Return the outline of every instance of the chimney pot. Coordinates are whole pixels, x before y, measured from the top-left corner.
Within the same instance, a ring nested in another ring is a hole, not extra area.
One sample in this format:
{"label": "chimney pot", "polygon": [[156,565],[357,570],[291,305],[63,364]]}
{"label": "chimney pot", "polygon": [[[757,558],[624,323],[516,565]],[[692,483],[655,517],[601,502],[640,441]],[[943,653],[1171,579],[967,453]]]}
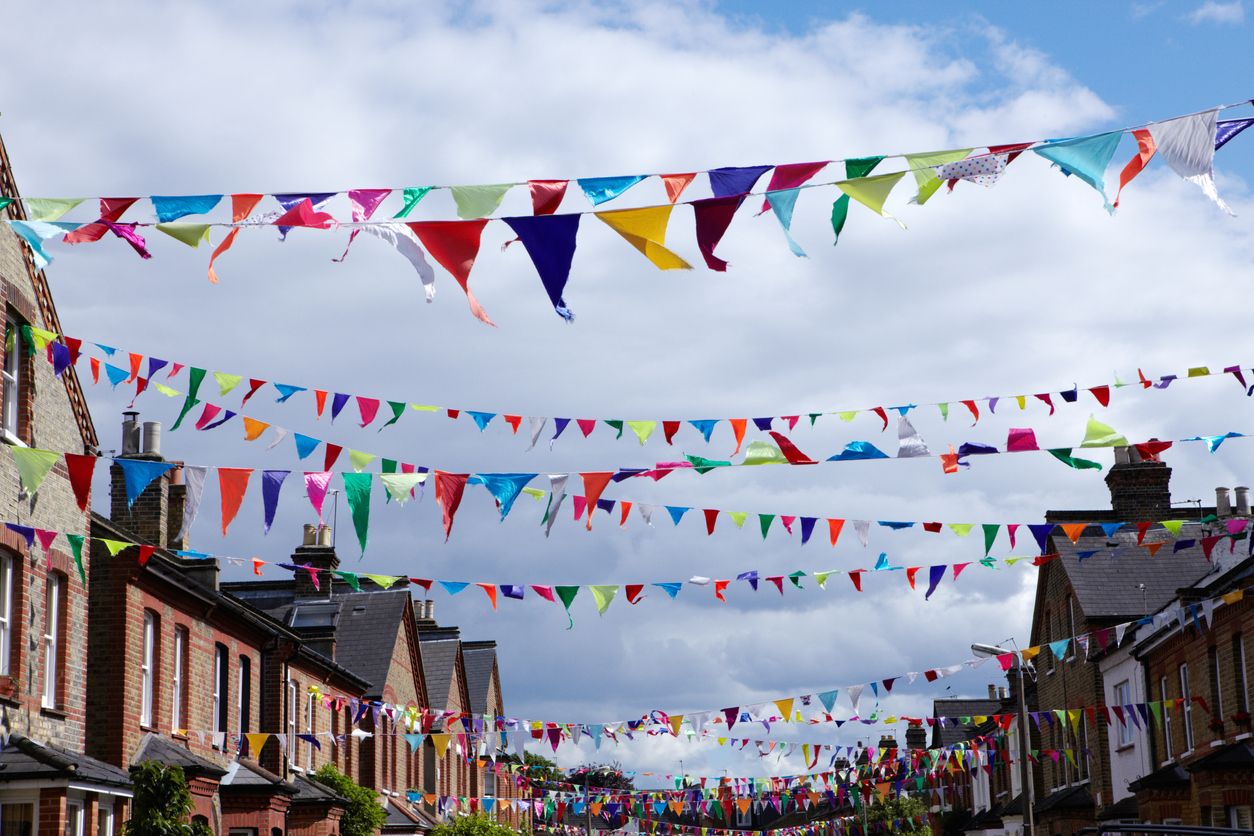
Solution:
{"label": "chimney pot", "polygon": [[137,420],[139,412],[131,410],[123,412],[122,434],[121,451],[123,455],[130,454],[137,454],[140,449],[139,425]]}
{"label": "chimney pot", "polygon": [[330,526],[320,524],[317,529],[316,540],[317,545],[329,548],[332,544],[332,530]]}
{"label": "chimney pot", "polygon": [[1003,686],[999,686],[997,690],[998,690],[998,698],[1002,700],[1006,699],[1007,695],[1006,688]]}
{"label": "chimney pot", "polygon": [[1216,499],[1216,513],[1220,518],[1231,516],[1232,510],[1229,497],[1229,489],[1225,487],[1218,487],[1215,489]]}
{"label": "chimney pot", "polygon": [[303,531],[302,545],[311,546],[316,544],[316,526],[312,524],[304,524]]}
{"label": "chimney pot", "polygon": [[997,699],[997,686],[991,683],[987,686],[988,688],[988,697],[991,699]]}
{"label": "chimney pot", "polygon": [[155,421],[143,422],[142,429],[142,452],[147,455],[161,456],[161,426],[160,422]]}
{"label": "chimney pot", "polygon": [[1235,513],[1241,516],[1250,516],[1249,488],[1245,486],[1239,486],[1234,489],[1235,497]]}

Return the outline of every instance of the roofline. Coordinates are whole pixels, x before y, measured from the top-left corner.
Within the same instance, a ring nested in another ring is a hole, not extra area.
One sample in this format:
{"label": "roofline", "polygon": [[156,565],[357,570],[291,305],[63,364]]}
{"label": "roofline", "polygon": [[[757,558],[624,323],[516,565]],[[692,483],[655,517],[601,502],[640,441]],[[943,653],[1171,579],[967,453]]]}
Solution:
{"label": "roofline", "polygon": [[[61,376],[86,451],[94,452],[98,449],[99,441],[75,366],[71,364]],[[36,267],[29,248],[19,243],[20,251],[35,293],[36,300],[46,327],[59,334],[63,333],[45,273]],[[27,218],[3,139],[0,134],[0,193],[15,199],[6,209],[13,219],[23,220]]]}

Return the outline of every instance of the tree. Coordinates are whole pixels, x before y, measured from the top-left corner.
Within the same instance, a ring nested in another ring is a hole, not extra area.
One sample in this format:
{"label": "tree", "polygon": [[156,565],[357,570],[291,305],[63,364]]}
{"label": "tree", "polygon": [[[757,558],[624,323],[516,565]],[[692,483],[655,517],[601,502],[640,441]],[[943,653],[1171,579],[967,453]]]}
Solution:
{"label": "tree", "polygon": [[361,787],[348,776],[342,773],[332,764],[328,763],[319,768],[313,775],[314,779],[330,788],[347,801],[347,807],[340,821],[340,833],[344,836],[372,836],[382,827],[387,815],[386,811],[378,802],[376,793],[368,788]]}
{"label": "tree", "polygon": [[476,814],[467,816],[459,816],[436,826],[431,832],[431,836],[515,836],[515,831],[483,814]]}
{"label": "tree", "polygon": [[555,762],[540,755],[530,752],[524,752],[523,764],[529,768],[524,772],[529,780],[539,782],[561,780],[560,770]]}
{"label": "tree", "polygon": [[619,762],[610,764],[584,764],[571,771],[565,779],[567,783],[598,788],[629,791],[635,789],[633,779],[623,771]]}
{"label": "tree", "polygon": [[131,770],[133,787],[132,816],[124,825],[125,836],[212,836],[210,829],[204,822],[190,822],[193,807],[191,797],[183,771],[179,766],[169,766],[153,761],[146,761]]}
{"label": "tree", "polygon": [[882,823],[884,830],[880,832],[913,834],[917,836],[931,836],[931,829],[927,822],[928,809],[920,799],[906,795],[899,795],[868,806],[866,815],[870,823]]}

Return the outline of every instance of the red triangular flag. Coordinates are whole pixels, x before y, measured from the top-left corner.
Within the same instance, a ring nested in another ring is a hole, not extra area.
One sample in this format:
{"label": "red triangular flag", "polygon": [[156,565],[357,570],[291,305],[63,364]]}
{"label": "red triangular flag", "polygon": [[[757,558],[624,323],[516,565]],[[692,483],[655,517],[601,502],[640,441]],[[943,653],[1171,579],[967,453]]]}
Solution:
{"label": "red triangular flag", "polygon": [[335,219],[330,213],[316,211],[310,198],[305,198],[298,203],[273,222],[273,225],[283,227],[300,227],[320,229],[329,229],[338,225]]}
{"label": "red triangular flag", "polygon": [[586,439],[591,434],[595,428],[596,424],[596,419],[576,419],[576,423]]}
{"label": "red triangular flag", "polygon": [[442,511],[443,517],[443,523],[447,541],[451,532],[454,517],[462,499],[466,482],[469,478],[469,474],[448,473],[436,470],[434,474],[435,478],[435,493],[436,501]]}
{"label": "red triangular flag", "polygon": [[342,451],[342,446],[326,442],[326,448],[323,472],[330,471],[338,458]]}
{"label": "red triangular flag", "polygon": [[811,459],[798,449],[791,441],[791,440],[779,432],[773,430],[768,433],[779,447],[781,451],[790,464],[816,464],[815,460]]}
{"label": "red triangular flag", "polygon": [[715,528],[717,517],[719,513],[719,509],[704,509],[703,511],[705,518],[707,530],[707,535],[712,535]]}
{"label": "red triangular flag", "polygon": [[454,277],[465,293],[473,315],[487,324],[494,325],[468,287],[469,276],[480,247],[481,232],[487,223],[487,219],[459,221],[434,221],[412,222],[407,224],[435,259]]}
{"label": "red triangular flag", "polygon": [[581,473],[587,506],[587,530],[591,530],[591,523],[592,515],[601,494],[613,475],[613,472],[594,472],[590,473]]}
{"label": "red triangular flag", "polygon": [[714,254],[714,250],[727,230],[737,210],[743,202],[744,194],[724,197],[710,198],[693,201],[698,247],[708,267],[713,271],[726,272],[728,263]]}
{"label": "red triangular flag", "polygon": [[680,426],[680,421],[674,420],[664,420],[662,423],[665,440],[668,445],[672,444],[673,438]]}
{"label": "red triangular flag", "polygon": [[139,545],[138,563],[142,567],[146,566],[147,563],[155,550],[155,546],[151,545]]}
{"label": "red triangular flag", "polygon": [[485,583],[476,583],[475,585],[483,589],[491,603],[493,609],[497,610],[497,588],[495,584]]}
{"label": "red triangular flag", "polygon": [[218,467],[218,472],[221,502],[221,520],[223,537],[227,534],[229,525],[239,511],[252,472],[252,468],[230,468]]}
{"label": "red triangular flag", "polygon": [[638,603],[643,596],[641,594],[644,588],[644,584],[625,584],[625,591],[628,602],[633,605]]}
{"label": "red triangular flag", "polygon": [[1089,388],[1089,391],[1103,407],[1108,407],[1110,399],[1110,387],[1106,385]]}
{"label": "red triangular flag", "polygon": [[97,457],[89,455],[66,453],[64,457],[72,489],[80,510],[86,512],[90,497],[92,478]]}
{"label": "red triangular flag", "polygon": [[549,215],[556,212],[565,194],[568,184],[567,180],[530,180],[528,184],[533,205],[533,214],[538,215]]}
{"label": "red triangular flag", "polygon": [[517,434],[522,419],[522,415],[502,415],[507,424],[512,428],[513,434]]}

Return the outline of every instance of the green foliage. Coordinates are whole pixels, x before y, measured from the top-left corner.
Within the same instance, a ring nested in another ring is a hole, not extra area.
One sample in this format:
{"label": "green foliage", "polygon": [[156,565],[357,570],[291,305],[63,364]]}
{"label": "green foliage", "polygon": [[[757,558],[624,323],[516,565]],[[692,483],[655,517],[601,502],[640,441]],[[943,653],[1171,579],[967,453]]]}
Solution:
{"label": "green foliage", "polygon": [[190,822],[193,805],[184,774],[180,767],[166,765],[153,761],[145,761],[131,771],[133,786],[132,817],[124,823],[124,833],[128,836],[212,836],[210,829],[202,822]]}
{"label": "green foliage", "polygon": [[344,836],[372,836],[382,827],[387,815],[386,811],[378,802],[376,793],[368,788],[361,787],[348,776],[343,774],[332,764],[328,763],[319,768],[312,777],[347,800],[347,808],[340,821],[340,833]]}
{"label": "green foliage", "polygon": [[576,768],[565,778],[566,782],[580,786],[618,790],[635,790],[634,782],[628,775],[624,773],[619,762],[610,764],[585,764]]}
{"label": "green foliage", "polygon": [[540,755],[528,751],[524,753],[524,764],[529,767],[525,774],[531,781],[552,781],[561,780],[560,770],[555,762]]}
{"label": "green foliage", "polygon": [[[906,795],[902,795],[869,805],[867,812],[868,820],[873,823],[878,822],[883,824],[888,833],[906,833],[918,836],[931,836],[931,828],[926,824],[928,808],[920,799]],[[921,817],[924,824],[917,824]]]}
{"label": "green foliage", "polygon": [[514,836],[515,831],[484,814],[477,814],[466,816],[459,816],[436,826],[431,832],[431,836]]}

